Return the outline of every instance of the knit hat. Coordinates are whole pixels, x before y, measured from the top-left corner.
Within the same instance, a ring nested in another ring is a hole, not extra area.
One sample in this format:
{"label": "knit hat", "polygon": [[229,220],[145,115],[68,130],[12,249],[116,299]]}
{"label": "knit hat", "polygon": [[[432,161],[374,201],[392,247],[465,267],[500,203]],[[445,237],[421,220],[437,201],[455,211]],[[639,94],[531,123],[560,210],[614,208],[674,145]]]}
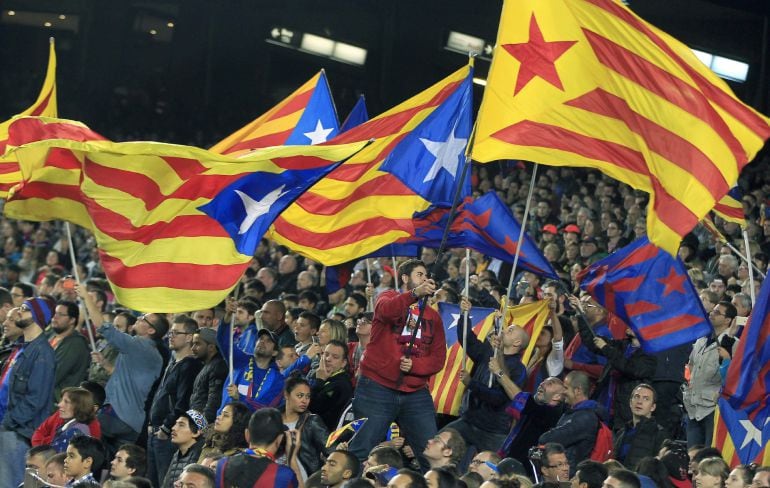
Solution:
{"label": "knit hat", "polygon": [[208,344],[217,345],[216,330],[209,328],[201,328],[195,333],[204,341]]}
{"label": "knit hat", "polygon": [[185,417],[196,427],[198,432],[204,430],[207,426],[207,422],[203,414],[196,410],[190,409],[181,415]]}
{"label": "knit hat", "polygon": [[31,311],[34,322],[39,326],[44,329],[49,325],[55,308],[55,303],[51,300],[47,298],[31,298],[23,302],[23,306],[24,306]]}

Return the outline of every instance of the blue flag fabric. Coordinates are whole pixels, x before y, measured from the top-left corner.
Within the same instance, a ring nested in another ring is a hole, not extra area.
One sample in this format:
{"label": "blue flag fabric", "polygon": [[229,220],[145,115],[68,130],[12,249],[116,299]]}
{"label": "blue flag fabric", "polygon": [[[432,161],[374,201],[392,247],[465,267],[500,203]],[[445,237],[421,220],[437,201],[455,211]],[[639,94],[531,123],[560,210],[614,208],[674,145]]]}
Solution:
{"label": "blue flag fabric", "polygon": [[633,329],[644,351],[654,353],[692,342],[711,333],[712,329],[705,310],[681,260],[672,256],[649,242],[644,236],[585,269],[578,277],[581,288],[586,291],[603,306],[616,315]]}
{"label": "blue flag fabric", "polygon": [[[518,243],[517,242],[521,227],[508,208],[493,191],[473,201],[468,198],[459,206],[447,239],[447,247],[463,248],[468,247],[476,250],[488,256],[507,262],[513,262]],[[439,208],[418,214],[414,219],[415,235],[398,241],[398,244],[415,244],[428,247],[438,248],[449,216],[449,209]],[[530,237],[525,233],[518,264],[523,269],[548,278],[559,279],[557,273],[545,258]]]}
{"label": "blue flag fabric", "polygon": [[[448,349],[458,342],[456,329],[463,317],[463,313],[459,305],[445,302],[438,303],[438,310],[445,328],[445,336]],[[476,307],[472,307],[469,313],[469,320],[473,327],[485,320],[497,310],[490,308]]]}
{"label": "blue flag fabric", "polygon": [[366,106],[365,98],[362,94],[345,120],[340,128],[340,133],[346,132],[346,131],[364,123],[369,120],[368,112]]}
{"label": "blue flag fabric", "polygon": [[[390,153],[379,168],[394,175],[412,190],[436,206],[452,206],[458,177],[462,174],[463,167],[466,163],[465,153],[472,126],[472,84],[473,68],[468,75],[452,94],[424,120],[407,134]],[[464,178],[461,198],[471,194],[470,178]]]}
{"label": "blue flag fabric", "polygon": [[287,139],[284,145],[314,145],[328,141],[340,133],[338,118],[324,70],[320,75],[316,86],[295,128]]}

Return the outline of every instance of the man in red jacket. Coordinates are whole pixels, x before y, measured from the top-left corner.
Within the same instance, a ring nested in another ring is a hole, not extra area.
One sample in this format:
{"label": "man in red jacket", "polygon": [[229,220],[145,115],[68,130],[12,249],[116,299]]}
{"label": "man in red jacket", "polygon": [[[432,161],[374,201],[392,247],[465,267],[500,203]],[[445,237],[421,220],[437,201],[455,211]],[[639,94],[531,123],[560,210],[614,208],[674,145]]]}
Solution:
{"label": "man in red jacket", "polygon": [[[390,290],[382,293],[376,302],[369,344],[360,365],[360,375],[353,402],[354,417],[368,419],[351,441],[350,450],[361,460],[366,459],[371,449],[385,438],[388,427],[394,420],[399,425],[408,445],[416,453],[422,453],[428,441],[436,435],[435,408],[427,385],[430,378],[443,368],[446,355],[446,344],[443,325],[439,314],[422,298],[432,296],[436,289],[436,283],[429,278],[424,262],[413,259],[402,263],[398,270],[403,286],[401,292]],[[425,308],[412,347],[410,343],[420,314],[420,306]],[[428,463],[420,454],[420,463],[427,470]]]}

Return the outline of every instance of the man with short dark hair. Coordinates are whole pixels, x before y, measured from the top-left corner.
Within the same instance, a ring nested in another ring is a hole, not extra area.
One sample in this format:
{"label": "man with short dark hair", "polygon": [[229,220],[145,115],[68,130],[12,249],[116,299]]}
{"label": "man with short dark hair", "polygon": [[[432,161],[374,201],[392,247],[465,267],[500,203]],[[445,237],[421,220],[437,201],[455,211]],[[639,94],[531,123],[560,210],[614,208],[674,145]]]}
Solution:
{"label": "man with short dark hair", "polygon": [[197,464],[187,464],[178,479],[181,488],[215,488],[215,483],[214,472],[208,467],[195,463]]}
{"label": "man with short dark hair", "polygon": [[11,288],[10,293],[11,297],[13,301],[13,307],[19,307],[26,300],[30,298],[34,297],[34,287],[28,283],[22,282],[15,282]]}
{"label": "man with short dark hair", "polygon": [[[258,486],[268,488],[297,488],[300,470],[297,460],[298,447],[294,436],[285,434],[286,429],[279,411],[274,408],[263,408],[252,414],[246,435],[250,448],[242,453],[221,459],[217,464],[216,471],[216,478],[220,486]],[[288,455],[288,466],[277,464],[274,460],[276,454],[285,440],[286,444],[285,448]]]}
{"label": "man with short dark hair", "polygon": [[551,442],[545,444],[542,451],[541,464],[541,472],[544,481],[556,482],[557,483],[569,480],[570,465],[568,461],[564,447],[560,443]]}
{"label": "man with short dark hair", "polygon": [[119,448],[110,464],[110,475],[111,479],[120,480],[124,480],[132,476],[144,476],[147,468],[147,457],[145,449],[133,444],[125,444],[119,447]]}
{"label": "man with short dark hair", "polygon": [[367,298],[360,293],[355,292],[350,294],[347,298],[344,303],[344,311],[347,317],[355,317],[359,314],[366,311],[367,305]]}
{"label": "man with short dark hair", "polygon": [[68,301],[61,301],[55,306],[55,311],[50,324],[53,334],[48,341],[55,350],[56,363],[54,401],[56,403],[61,400],[61,392],[64,388],[77,386],[87,378],[90,361],[90,348],[87,339],[76,330],[79,318],[79,308],[76,303]]}
{"label": "man with short dark hair", "polygon": [[272,332],[278,340],[279,346],[286,345],[292,345],[296,343],[293,332],[286,323],[285,318],[286,308],[281,300],[270,300],[263,305],[261,311],[261,320],[264,327]]}
{"label": "man with short dark hair", "polygon": [[208,328],[200,328],[192,337],[191,351],[196,358],[203,363],[203,367],[195,378],[190,399],[190,408],[203,413],[209,425],[214,422],[221,399],[222,388],[228,373],[228,368],[226,363],[219,351],[216,340],[216,330]]}
{"label": "man with short dark hair", "polygon": [[42,298],[33,298],[24,302],[19,308],[19,317],[16,322],[16,326],[23,331],[23,342],[17,342],[14,357],[11,365],[7,365],[3,372],[4,380],[8,385],[7,393],[8,397],[6,410],[0,426],[0,487],[14,487],[22,482],[24,475],[24,460],[33,432],[48,417],[53,396],[54,382],[55,355],[43,332],[53,314],[54,303],[50,300]]}
{"label": "man with short dark hair", "polygon": [[154,485],[163,488],[174,488],[175,481],[178,479],[184,467],[189,464],[197,462],[202,450],[203,444],[203,431],[207,426],[206,420],[201,413],[194,410],[189,410],[182,413],[176,421],[172,429],[171,441],[176,448],[167,470],[164,474],[162,484]]}
{"label": "man with short dark hair", "polygon": [[634,469],[642,458],[657,455],[663,442],[666,438],[666,433],[652,416],[656,406],[656,392],[650,384],[642,383],[633,390],[630,401],[630,406],[633,418],[615,435],[614,446],[614,458],[621,462],[624,466]]}
{"label": "man with short dark hair", "polygon": [[574,475],[575,467],[579,461],[588,458],[594,446],[600,420],[596,410],[598,406],[596,402],[588,398],[591,387],[590,378],[582,371],[572,371],[566,377],[564,381],[566,403],[570,405],[571,409],[565,412],[554,427],[540,436],[539,443],[543,444],[552,442],[561,444],[565,449],[570,468],[569,476]]}
{"label": "man with short dark hair", "polygon": [[98,487],[99,483],[95,479],[93,473],[99,471],[105,459],[105,449],[101,441],[93,437],[85,435],[80,435],[72,438],[67,446],[66,457],[64,463],[64,472],[71,480],[66,486],[81,487]]}
{"label": "man with short dark hair", "polygon": [[607,468],[601,463],[590,460],[583,460],[577,466],[575,475],[571,481],[571,488],[601,488],[608,474]]}
{"label": "man with short dark hair", "polygon": [[360,367],[361,376],[358,381],[353,406],[356,418],[369,418],[351,442],[350,449],[363,461],[372,447],[383,439],[391,422],[396,421],[401,425],[406,436],[406,442],[420,456],[423,467],[427,467],[427,462],[421,455],[429,439],[436,435],[435,406],[427,387],[430,377],[442,369],[446,358],[446,342],[442,321],[437,311],[427,305],[427,300],[436,290],[436,283],[429,278],[424,264],[418,260],[407,260],[398,267],[403,291],[389,290],[381,293],[377,301],[372,326],[372,335]]}
{"label": "man with short dark hair", "polygon": [[404,468],[399,470],[397,474],[387,483],[387,488],[428,488],[427,480],[419,473],[410,469]]}
{"label": "man with short dark hair", "polygon": [[321,470],[321,483],[330,488],[342,488],[350,480],[358,476],[360,469],[358,460],[350,451],[341,450],[331,452]]}
{"label": "man with short dark hair", "polygon": [[303,311],[299,316],[295,322],[293,329],[294,336],[296,343],[294,346],[298,355],[304,354],[313,343],[313,340],[317,333],[320,326],[321,320],[319,316],[312,312],[308,311]]}
{"label": "man with short dark hair", "polygon": [[638,476],[634,472],[624,469],[614,471],[608,475],[603,484],[603,488],[641,488],[641,483]]}
{"label": "man with short dark hair", "polygon": [[212,307],[207,309],[202,309],[195,312],[194,313],[192,318],[197,322],[199,328],[207,328],[216,329],[215,322],[215,311]]}

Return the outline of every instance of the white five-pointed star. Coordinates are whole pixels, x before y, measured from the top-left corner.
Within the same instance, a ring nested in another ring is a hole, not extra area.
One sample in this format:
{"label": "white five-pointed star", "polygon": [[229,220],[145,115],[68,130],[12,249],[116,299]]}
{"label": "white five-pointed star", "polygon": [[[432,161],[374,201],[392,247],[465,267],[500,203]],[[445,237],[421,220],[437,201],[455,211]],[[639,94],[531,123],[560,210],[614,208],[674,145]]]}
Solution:
{"label": "white five-pointed star", "polygon": [[460,156],[464,153],[468,140],[455,138],[454,129],[446,141],[431,141],[424,138],[419,138],[429,152],[437,158],[424,178],[422,183],[435,179],[441,169],[444,168],[454,177],[456,176]]}
{"label": "white five-pointed star", "polygon": [[452,318],[452,322],[449,326],[448,329],[450,329],[456,327],[458,324],[461,314],[457,313],[459,314],[450,314]]}
{"label": "white five-pointed star", "polygon": [[329,128],[327,129],[323,127],[322,123],[319,119],[314,130],[310,132],[305,132],[304,135],[310,139],[312,145],[322,143],[327,141],[329,135],[333,130],[333,128]]}
{"label": "white five-pointed star", "polygon": [[248,231],[259,217],[268,213],[272,205],[282,196],[289,192],[281,192],[286,185],[281,186],[267,194],[259,201],[255,200],[245,193],[235,189],[235,191],[241,199],[244,205],[246,212],[246,216],[242,222],[239,229],[239,234],[243,234]]}
{"label": "white five-pointed star", "polygon": [[759,447],[763,447],[762,440],[762,430],[758,429],[749,419],[744,419],[739,421],[740,423],[746,431],[746,435],[740,448],[741,449],[745,448],[752,440],[756,442]]}

